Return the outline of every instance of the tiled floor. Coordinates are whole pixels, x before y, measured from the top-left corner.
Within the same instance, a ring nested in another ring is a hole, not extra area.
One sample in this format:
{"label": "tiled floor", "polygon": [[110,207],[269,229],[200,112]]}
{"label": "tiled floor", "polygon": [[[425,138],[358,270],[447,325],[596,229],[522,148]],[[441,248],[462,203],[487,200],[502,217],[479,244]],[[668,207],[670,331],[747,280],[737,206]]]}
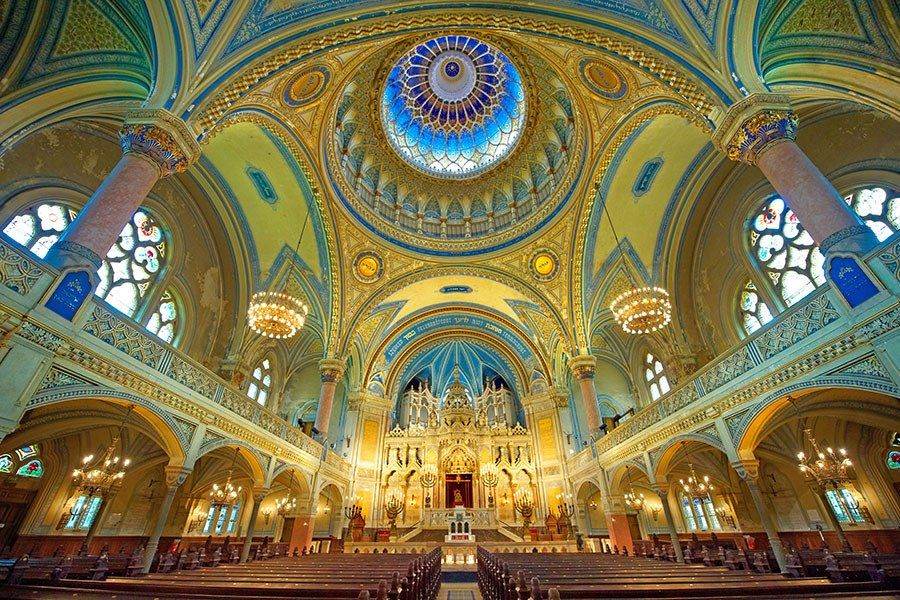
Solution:
{"label": "tiled floor", "polygon": [[476,584],[466,583],[444,583],[441,587],[441,594],[446,596],[442,600],[483,600]]}

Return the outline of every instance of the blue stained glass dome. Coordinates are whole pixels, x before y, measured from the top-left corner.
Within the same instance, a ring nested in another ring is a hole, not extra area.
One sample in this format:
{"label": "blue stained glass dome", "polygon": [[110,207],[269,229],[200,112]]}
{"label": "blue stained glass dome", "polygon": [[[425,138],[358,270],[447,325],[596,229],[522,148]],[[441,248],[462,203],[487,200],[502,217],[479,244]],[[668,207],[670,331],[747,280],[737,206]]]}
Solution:
{"label": "blue stained glass dome", "polygon": [[387,137],[394,149],[411,165],[431,175],[449,178],[463,178],[479,174],[510,154],[520,136],[525,120],[525,93],[520,73],[507,56],[487,43],[465,35],[446,35],[421,43],[402,56],[389,73],[382,96],[381,117]]}

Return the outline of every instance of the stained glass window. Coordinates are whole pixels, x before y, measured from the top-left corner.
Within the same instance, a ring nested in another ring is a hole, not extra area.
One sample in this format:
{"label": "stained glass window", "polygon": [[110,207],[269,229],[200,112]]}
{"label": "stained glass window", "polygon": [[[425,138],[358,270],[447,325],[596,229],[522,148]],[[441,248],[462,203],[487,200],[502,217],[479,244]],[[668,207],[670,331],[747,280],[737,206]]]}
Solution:
{"label": "stained glass window", "polygon": [[[140,209],[135,213],[107,255],[98,272],[100,281],[95,294],[129,317],[134,315],[142,299],[158,277],[165,262],[166,246],[166,235],[147,210]],[[29,207],[11,219],[3,229],[3,233],[43,259],[50,248],[75,218],[77,211],[63,203],[50,202]]]}
{"label": "stained glass window", "polygon": [[65,525],[65,529],[76,530],[85,530],[89,529],[98,512],[103,499],[98,496],[90,496],[82,495],[77,498],[72,507]]}
{"label": "stained glass window", "polygon": [[42,462],[38,459],[33,459],[20,467],[17,471],[17,475],[24,477],[39,478],[43,475],[44,472]]}
{"label": "stained glass window", "polygon": [[747,281],[741,292],[739,302],[739,312],[742,325],[745,331],[749,334],[753,333],[772,320],[772,315],[768,306],[761,298],[755,284],[751,281]]}
{"label": "stained glass window", "polygon": [[838,521],[842,523],[862,523],[866,521],[859,508],[859,504],[850,491],[844,487],[839,490],[830,489],[825,491],[826,498],[831,509]]}
{"label": "stained glass window", "polygon": [[686,495],[682,495],[681,499],[682,503],[682,509],[686,525],[688,530],[693,531],[697,529],[697,527],[690,499]]}
{"label": "stained glass window", "polygon": [[34,456],[37,456],[38,452],[38,447],[35,443],[34,445],[24,446],[16,450],[16,453],[20,461]]}
{"label": "stained glass window", "polygon": [[227,533],[230,534],[234,533],[237,521],[238,516],[240,512],[240,503],[233,505],[228,523],[227,529]]}
{"label": "stained glass window", "polygon": [[265,405],[270,392],[272,381],[270,360],[267,358],[258,366],[254,370],[251,375],[250,382],[247,393],[250,398],[256,400],[260,405]]}
{"label": "stained glass window", "polygon": [[[750,244],[754,257],[771,282],[773,287],[788,306],[793,305],[825,282],[824,257],[810,235],[803,227],[794,213],[780,197],[772,197],[766,201],[751,223],[749,235]],[[883,186],[860,187],[845,196],[845,200],[869,227],[880,241],[884,241],[900,228],[900,199],[896,190]]]}
{"label": "stained glass window", "polygon": [[645,378],[653,400],[657,399],[670,390],[670,386],[663,364],[652,354],[648,353],[645,358]]}
{"label": "stained glass window", "polygon": [[161,297],[157,308],[151,315],[147,322],[146,328],[167,343],[172,343],[175,337],[178,320],[178,307],[172,290],[166,290]]}
{"label": "stained glass window", "polygon": [[12,473],[13,464],[12,457],[8,454],[0,455],[0,473]]}

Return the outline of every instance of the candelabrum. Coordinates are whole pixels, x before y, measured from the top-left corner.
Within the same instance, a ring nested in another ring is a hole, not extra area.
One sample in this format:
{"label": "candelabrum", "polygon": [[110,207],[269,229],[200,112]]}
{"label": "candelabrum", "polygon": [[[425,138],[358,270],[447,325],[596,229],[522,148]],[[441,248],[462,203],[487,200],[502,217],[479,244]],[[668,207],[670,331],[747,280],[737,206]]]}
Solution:
{"label": "candelabrum", "polygon": [[405,511],[405,504],[403,494],[401,490],[395,488],[388,491],[385,498],[384,507],[385,513],[387,516],[391,530],[396,529],[396,518]]}
{"label": "candelabrum", "polygon": [[513,498],[514,506],[515,511],[522,515],[523,523],[523,530],[527,529],[530,524],[534,511],[534,500],[533,495],[528,488],[523,487],[516,491]]}
{"label": "candelabrum", "polygon": [[350,535],[354,521],[362,518],[361,496],[356,496],[353,500],[355,504],[344,507],[343,511],[344,515],[348,520],[347,535]]}
{"label": "candelabrum", "polygon": [[565,494],[561,493],[556,495],[557,505],[557,509],[560,519],[565,518],[571,525],[572,534],[577,534],[577,524],[574,518],[576,511],[575,505],[572,501],[573,497],[569,492]]}
{"label": "candelabrum", "polygon": [[189,533],[201,528],[205,522],[209,515],[209,511],[200,511],[196,512],[194,518],[190,521],[188,529]]}
{"label": "candelabrum", "polygon": [[494,499],[493,490],[499,483],[499,471],[497,467],[494,463],[482,465],[480,472],[483,483],[488,490],[488,507],[493,508],[495,503]]}
{"label": "candelabrum", "polygon": [[425,465],[421,468],[420,477],[420,481],[422,485],[426,490],[424,504],[425,502],[425,508],[430,508],[432,503],[431,498],[431,490],[435,485],[437,481],[437,468],[433,465]]}
{"label": "candelabrum", "polygon": [[722,505],[714,509],[716,514],[722,522],[726,523],[732,529],[736,528],[736,523],[734,517],[730,513],[726,506]]}

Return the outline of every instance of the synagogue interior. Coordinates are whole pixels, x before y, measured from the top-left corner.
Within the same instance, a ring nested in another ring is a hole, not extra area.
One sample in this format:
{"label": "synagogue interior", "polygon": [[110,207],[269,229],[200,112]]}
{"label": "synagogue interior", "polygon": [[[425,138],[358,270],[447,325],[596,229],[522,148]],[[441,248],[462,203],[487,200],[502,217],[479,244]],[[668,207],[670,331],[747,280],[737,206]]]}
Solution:
{"label": "synagogue interior", "polygon": [[900,6],[893,0],[562,0],[434,2],[420,0],[0,0],[0,598],[266,598],[436,600],[537,600],[557,598],[896,598],[900,585]]}

